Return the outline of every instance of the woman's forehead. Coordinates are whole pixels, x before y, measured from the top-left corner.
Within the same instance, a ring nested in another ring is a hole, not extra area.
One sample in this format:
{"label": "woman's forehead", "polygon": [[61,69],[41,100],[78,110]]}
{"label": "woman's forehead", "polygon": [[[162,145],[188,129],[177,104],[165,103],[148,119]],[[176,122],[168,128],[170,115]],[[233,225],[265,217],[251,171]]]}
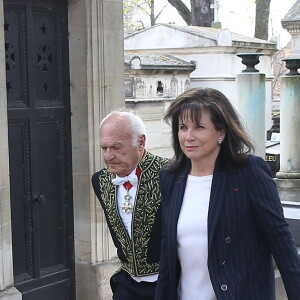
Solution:
{"label": "woman's forehead", "polygon": [[191,108],[187,108],[183,110],[179,116],[179,121],[182,121],[189,120],[193,122],[198,123],[200,122],[202,113],[206,113],[210,115],[209,111],[206,109],[199,106],[197,107]]}

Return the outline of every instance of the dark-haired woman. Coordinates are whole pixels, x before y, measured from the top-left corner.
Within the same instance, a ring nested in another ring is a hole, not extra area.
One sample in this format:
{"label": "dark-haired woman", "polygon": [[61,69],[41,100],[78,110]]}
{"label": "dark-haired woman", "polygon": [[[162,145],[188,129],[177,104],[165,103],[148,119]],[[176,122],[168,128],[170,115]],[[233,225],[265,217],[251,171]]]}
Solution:
{"label": "dark-haired woman", "polygon": [[280,271],[288,297],[293,300],[300,299],[300,261],[293,239],[286,223],[278,194],[268,166],[262,158],[249,154],[254,151],[252,144],[243,128],[238,116],[230,102],[222,93],[214,89],[191,89],[179,96],[170,106],[165,115],[165,120],[171,122],[174,158],[169,166],[160,172],[160,180],[162,196],[163,224],[163,234],[159,278],[156,290],[156,300],[271,300],[275,299],[273,256]]}

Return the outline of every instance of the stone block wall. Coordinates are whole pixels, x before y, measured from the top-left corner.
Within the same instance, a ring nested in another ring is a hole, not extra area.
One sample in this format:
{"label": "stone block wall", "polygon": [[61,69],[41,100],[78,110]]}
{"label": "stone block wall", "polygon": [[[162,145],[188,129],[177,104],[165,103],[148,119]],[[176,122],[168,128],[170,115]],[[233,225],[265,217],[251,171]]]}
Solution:
{"label": "stone block wall", "polygon": [[171,100],[169,99],[167,100],[152,100],[140,101],[126,100],[126,108],[132,109],[136,111],[144,121],[146,128],[146,149],[151,152],[160,156],[170,158],[173,156],[173,151],[171,145],[171,138],[170,127],[163,121],[163,117],[167,108],[169,105]]}

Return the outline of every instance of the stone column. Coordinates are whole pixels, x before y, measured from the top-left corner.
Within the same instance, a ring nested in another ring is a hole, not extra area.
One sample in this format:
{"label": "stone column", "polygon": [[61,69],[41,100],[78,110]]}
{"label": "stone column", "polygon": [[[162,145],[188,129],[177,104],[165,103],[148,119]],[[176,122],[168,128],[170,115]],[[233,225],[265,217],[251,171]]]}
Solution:
{"label": "stone column", "polygon": [[113,259],[116,255],[116,250],[112,243],[103,212],[91,186],[91,177],[93,173],[104,167],[99,146],[99,125],[103,116],[113,109],[125,106],[124,93],[124,65],[122,0],[69,0],[69,16],[70,76],[71,86],[70,90],[72,114],[72,134],[74,221],[76,272],[76,287],[77,299],[89,299],[98,300],[111,299],[109,283],[109,277],[118,267]]}
{"label": "stone column", "polygon": [[281,21],[282,25],[292,36],[291,43],[292,43],[291,54],[289,58],[285,59],[286,63],[286,67],[290,70],[288,74],[282,77],[281,82],[280,116],[280,170],[276,175],[276,181],[281,200],[299,204],[300,200],[300,159],[299,155],[300,145],[299,135],[300,127],[300,103],[299,99],[300,87],[300,74],[298,73],[300,56],[300,21],[299,17],[300,9],[300,0],[297,0]]}
{"label": "stone column", "polygon": [[297,0],[284,17],[281,22],[282,23],[282,27],[284,28],[290,33],[292,37],[291,42],[291,50],[290,57],[300,58],[300,21],[299,17],[300,7],[300,0]]}
{"label": "stone column", "polygon": [[[297,0],[282,20],[282,25],[292,36],[292,45],[290,58],[285,59],[286,63],[286,67],[290,70],[289,73],[281,78],[280,116],[280,170],[277,172],[275,180],[279,194],[285,217],[288,223],[292,234],[298,248],[300,247],[300,235],[299,231],[300,221],[300,159],[299,155],[300,145],[299,133],[300,129],[300,101],[299,97],[300,89],[300,75],[297,70],[300,68],[300,21],[299,17],[300,9],[300,0]],[[276,289],[277,291],[284,290],[282,283],[280,279],[281,284]]]}
{"label": "stone column", "polygon": [[265,143],[266,139],[265,120],[265,74],[260,73],[254,66],[259,63],[259,56],[264,54],[252,53],[241,53],[236,55],[242,58],[242,63],[248,67],[239,74],[236,77],[237,91],[237,102],[238,112],[240,115],[246,129],[255,146],[255,154],[265,159]]}
{"label": "stone column", "polygon": [[293,201],[300,202],[300,141],[299,137],[300,123],[300,101],[299,97],[300,85],[300,75],[297,70],[300,66],[300,58],[296,59],[291,58],[289,59],[285,59],[286,63],[286,67],[290,69],[289,73],[281,78],[281,89],[280,112],[280,171],[276,173],[278,189],[281,195],[281,200]]}
{"label": "stone column", "polygon": [[[14,287],[13,268],[12,245],[11,222],[10,197],[9,166],[8,132],[7,115],[7,98],[6,91],[5,50],[3,46],[0,51],[0,121],[0,194],[0,299],[11,300],[21,300],[23,295]],[[1,0],[0,5],[0,23],[4,25],[3,7],[3,3]],[[0,41],[1,45],[4,45],[4,31],[0,30]]]}
{"label": "stone column", "polygon": [[[286,60],[286,67],[290,69],[290,73],[281,78],[280,120],[280,171],[277,172],[275,181],[277,186],[285,217],[288,223],[297,247],[300,248],[300,235],[299,231],[300,225],[300,150],[300,141],[299,137],[300,125],[300,101],[299,97],[300,87],[300,75],[297,71],[300,67],[300,58],[296,59],[291,58]],[[281,284],[277,290],[283,290],[283,285]]]}

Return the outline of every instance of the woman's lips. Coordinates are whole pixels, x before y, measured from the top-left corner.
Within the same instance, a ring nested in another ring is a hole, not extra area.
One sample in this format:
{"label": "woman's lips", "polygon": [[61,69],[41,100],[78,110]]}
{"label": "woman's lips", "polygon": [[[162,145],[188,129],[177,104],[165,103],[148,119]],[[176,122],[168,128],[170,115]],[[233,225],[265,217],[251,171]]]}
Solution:
{"label": "woman's lips", "polygon": [[193,150],[199,147],[200,146],[194,146],[188,145],[190,146],[185,146],[186,150]]}

